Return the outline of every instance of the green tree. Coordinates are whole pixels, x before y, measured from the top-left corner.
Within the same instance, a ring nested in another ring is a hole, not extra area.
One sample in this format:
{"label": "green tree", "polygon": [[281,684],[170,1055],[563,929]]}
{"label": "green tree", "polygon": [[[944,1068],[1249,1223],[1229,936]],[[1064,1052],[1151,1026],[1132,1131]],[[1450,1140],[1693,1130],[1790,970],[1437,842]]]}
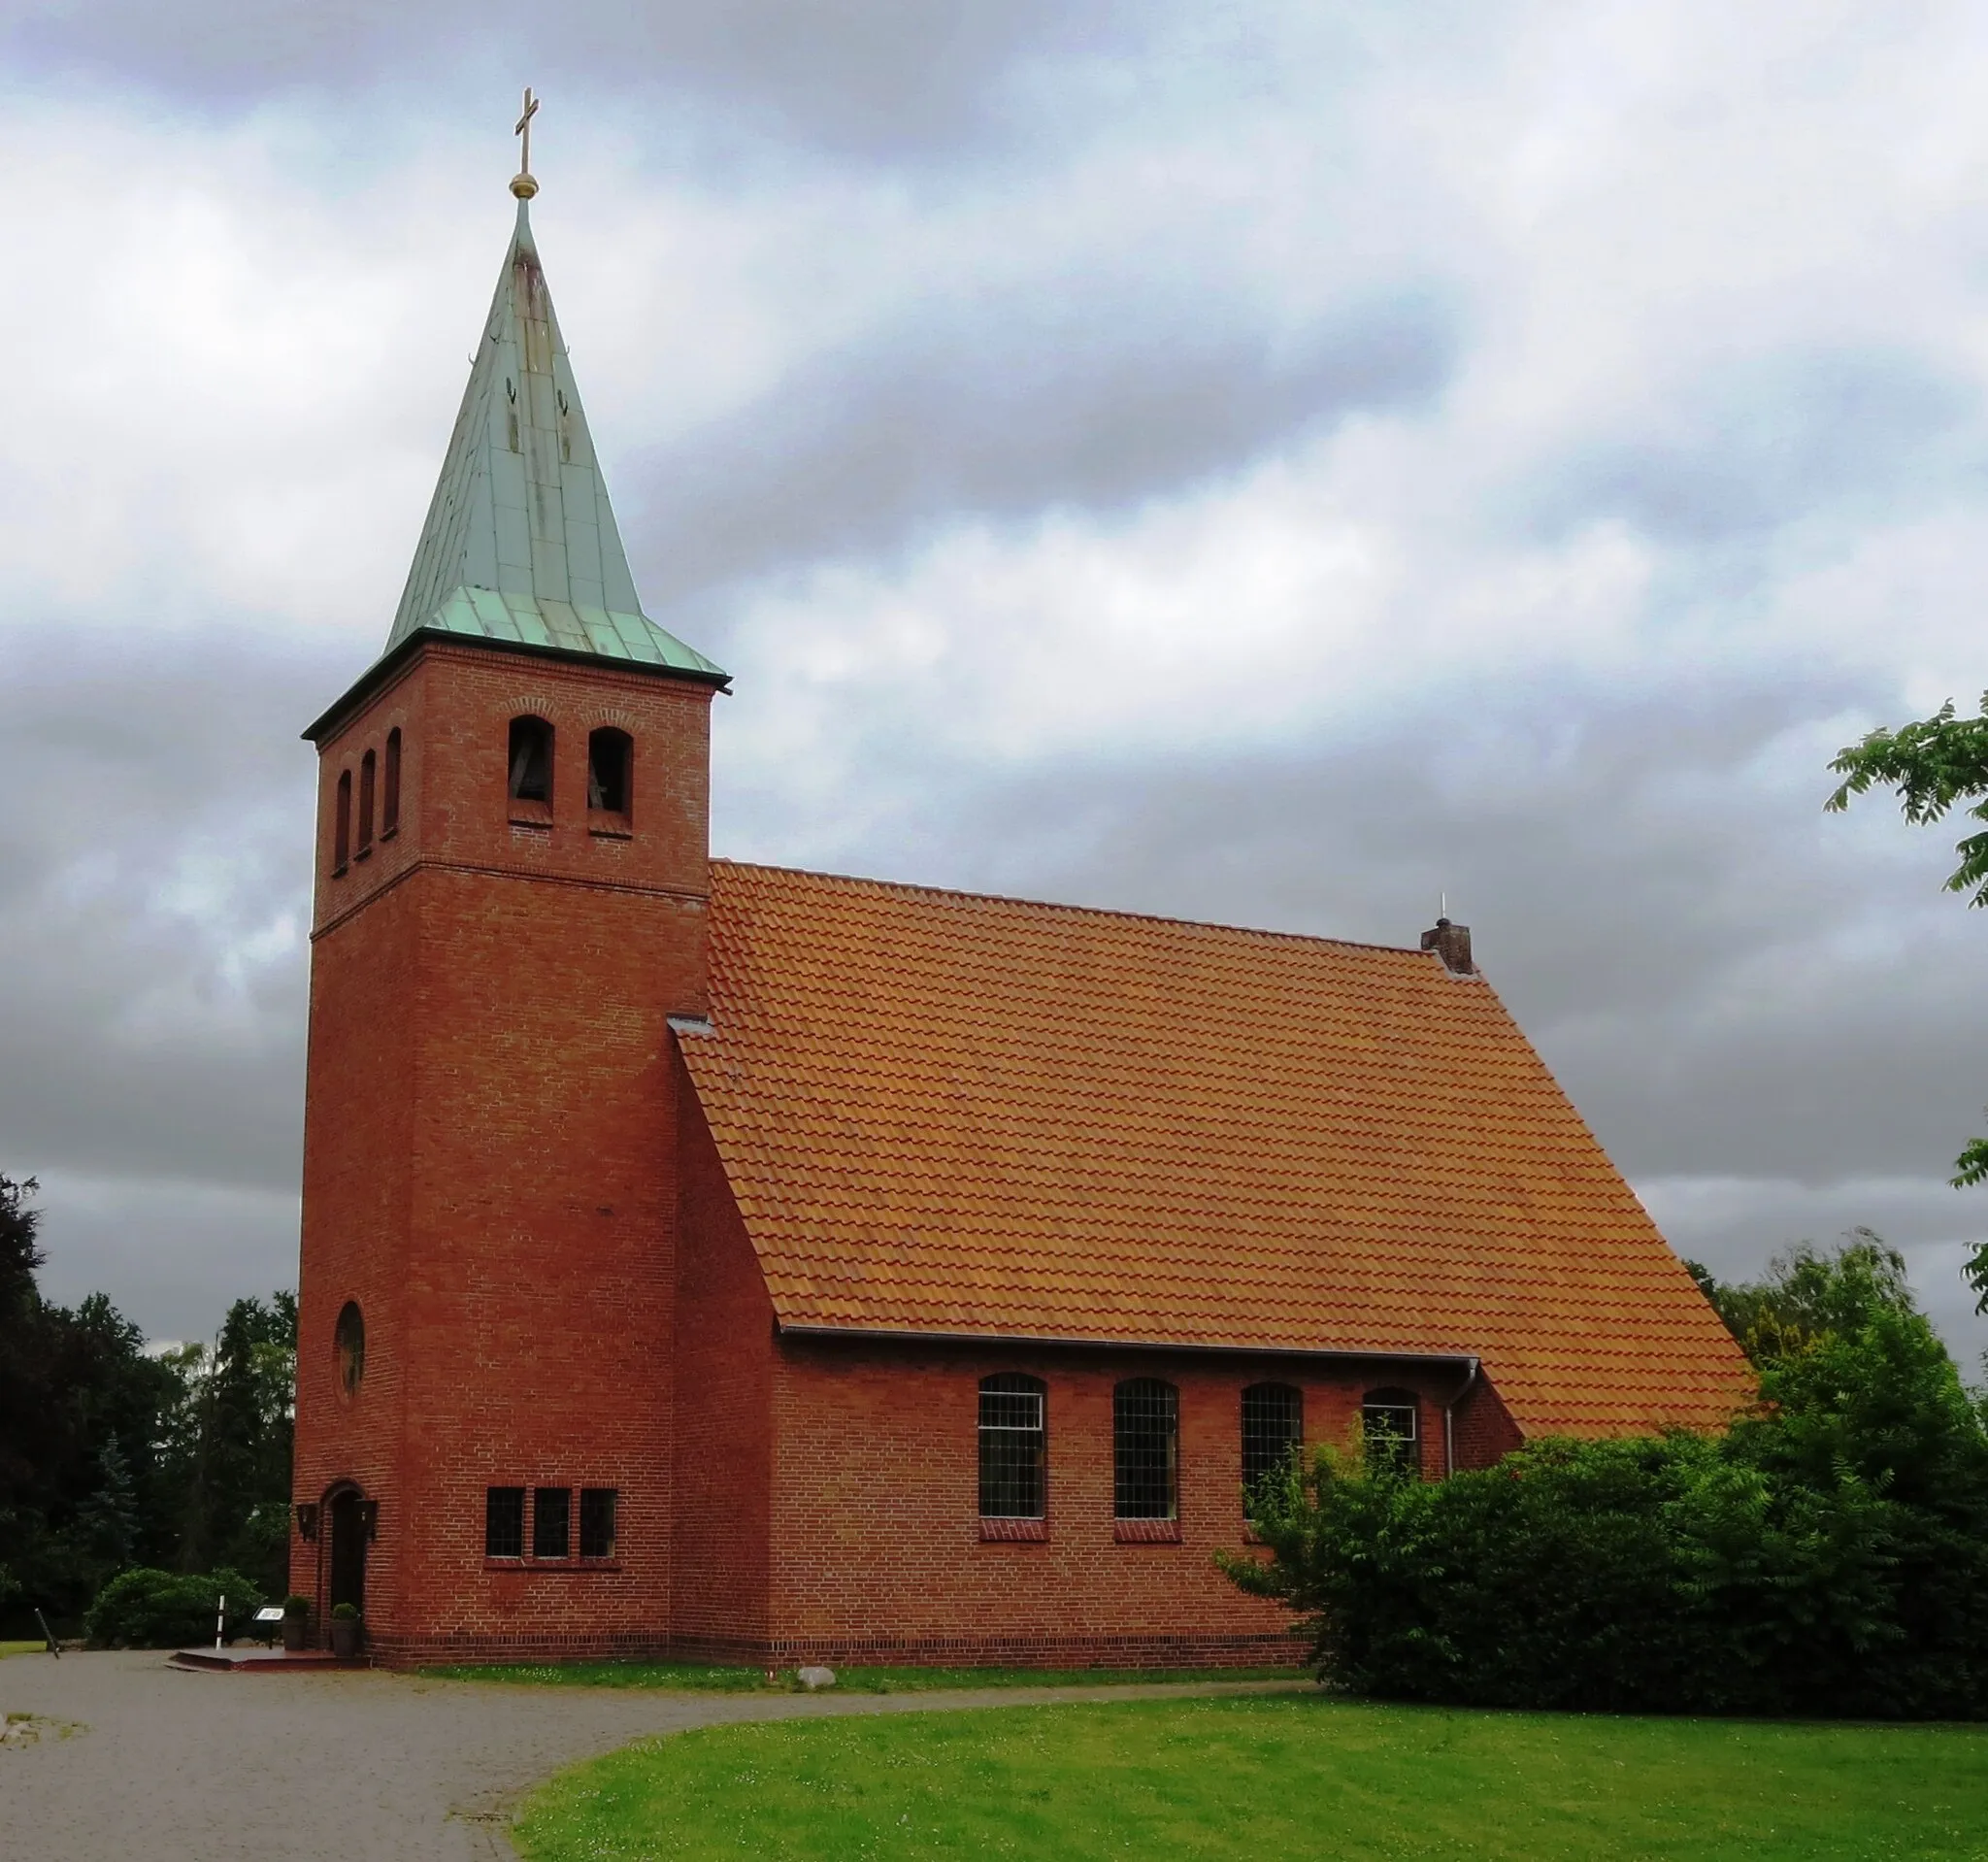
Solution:
{"label": "green tree", "polygon": [[1805,1241],[1773,1258],[1763,1280],[1752,1282],[1721,1282],[1696,1260],[1684,1264],[1756,1368],[1766,1369],[1801,1355],[1828,1337],[1861,1322],[1867,1295],[1908,1310],[1914,1308],[1904,1257],[1871,1230],[1860,1226],[1831,1254]]}
{"label": "green tree", "polygon": [[0,1178],[0,1613],[19,1622],[33,1606],[72,1622],[108,1580],[131,1564],[191,1572],[232,1562],[272,1594],[281,1594],[284,1580],[296,1313],[289,1293],[234,1303],[213,1349],[197,1345],[152,1353],[140,1330],[98,1293],[72,1310],[44,1301],[35,1279],[43,1264],[33,1182]]}
{"label": "green tree", "polygon": [[1259,1498],[1253,1523],[1269,1552],[1220,1560],[1242,1588],[1284,1602],[1307,1620],[1323,1672],[1359,1692],[1438,1703],[1591,1711],[1988,1717],[1988,1436],[1937,1335],[1913,1303],[1894,1252],[1867,1235],[1830,1256],[1801,1249],[1769,1277],[1784,1294],[1776,1350],[1763,1362],[1761,1404],[1723,1435],[1534,1443],[1488,1469],[1427,1482],[1328,1451]]}
{"label": "green tree", "polygon": [[177,1442],[182,1467],[183,1513],[178,1565],[182,1571],[202,1571],[220,1563],[244,1570],[272,1595],[285,1588],[297,1322],[295,1295],[280,1290],[266,1303],[252,1296],[232,1303],[212,1350],[182,1352],[175,1367],[186,1381]]}
{"label": "green tree", "polygon": [[45,1260],[37,1242],[39,1212],[27,1206],[38,1185],[33,1178],[18,1182],[0,1174],[0,1546],[8,1553],[0,1562],[0,1610],[20,1590],[19,1556],[29,1524],[24,1515],[34,1466],[27,1449],[32,1420],[43,1383],[39,1347],[40,1302],[34,1277]]}
{"label": "green tree", "polygon": [[161,1413],[174,1387],[170,1373],[145,1353],[143,1335],[99,1294],[71,1311],[43,1300],[34,1278],[45,1261],[37,1238],[39,1212],[27,1206],[35,1184],[0,1179],[0,1545],[6,1547],[9,1600],[73,1619],[100,1584],[132,1557],[173,1538],[169,1506],[159,1488],[157,1459]]}
{"label": "green tree", "polygon": [[[1956,842],[1957,865],[1944,883],[1946,890],[1969,894],[1971,907],[1988,905],[1988,693],[1983,693],[1977,717],[1960,717],[1951,699],[1931,716],[1894,728],[1881,727],[1840,750],[1829,767],[1843,780],[1824,804],[1830,812],[1843,812],[1852,798],[1877,787],[1893,788],[1908,825],[1934,825],[1962,804],[1966,817],[1983,825]],[[1954,1187],[1969,1187],[1988,1181],[1988,1137],[1970,1140],[1955,1161]],[[1978,1244],[1962,1271],[1976,1296],[1976,1313],[1988,1313],[1988,1241]]]}

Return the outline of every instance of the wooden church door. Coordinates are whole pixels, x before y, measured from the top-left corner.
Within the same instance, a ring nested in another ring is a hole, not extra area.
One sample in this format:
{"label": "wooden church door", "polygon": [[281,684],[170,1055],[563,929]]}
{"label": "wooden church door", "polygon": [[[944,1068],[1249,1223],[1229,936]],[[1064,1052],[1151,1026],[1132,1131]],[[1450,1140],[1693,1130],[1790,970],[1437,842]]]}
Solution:
{"label": "wooden church door", "polygon": [[365,1522],[361,1496],[357,1490],[348,1487],[336,1495],[330,1504],[329,1608],[348,1603],[363,1613],[366,1555]]}

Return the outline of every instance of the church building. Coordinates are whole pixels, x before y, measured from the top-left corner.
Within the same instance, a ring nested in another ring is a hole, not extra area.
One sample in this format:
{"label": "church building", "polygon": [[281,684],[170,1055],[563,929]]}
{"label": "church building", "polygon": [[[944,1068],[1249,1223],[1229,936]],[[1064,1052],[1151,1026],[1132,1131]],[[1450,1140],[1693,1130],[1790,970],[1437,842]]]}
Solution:
{"label": "church building", "polygon": [[1290,1660],[1284,1614],[1226,1581],[1210,1554],[1246,1544],[1246,1484],[1299,1445],[1365,1443],[1434,1480],[1537,1439],[1722,1425],[1752,1388],[1741,1354],[1474,962],[1469,930],[1443,920],[1405,949],[714,860],[708,849],[709,715],[728,675],[643,614],[529,225],[530,174],[408,583],[382,652],[306,732],[318,757],[291,1580],[318,1606],[358,1605],[373,1656],[391,1663],[633,1655],[736,1660],[1148,1665]]}

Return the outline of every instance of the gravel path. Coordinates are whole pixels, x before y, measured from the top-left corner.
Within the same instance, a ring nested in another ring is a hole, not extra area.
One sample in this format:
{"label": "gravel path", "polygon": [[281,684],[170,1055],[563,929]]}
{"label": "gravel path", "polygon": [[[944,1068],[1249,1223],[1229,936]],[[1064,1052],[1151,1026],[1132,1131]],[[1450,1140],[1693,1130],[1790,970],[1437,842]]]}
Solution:
{"label": "gravel path", "polygon": [[1256,1690],[1266,1683],[1032,1689],[878,1696],[721,1696],[443,1682],[371,1672],[265,1676],[190,1673],[170,1668],[158,1653],[87,1653],[0,1660],[0,1713],[29,1712],[78,1727],[66,1738],[50,1729],[32,1745],[0,1746],[0,1853],[46,1862],[175,1862],[241,1857],[262,1862],[482,1862],[514,1854],[504,1834],[516,1797],[557,1769],[645,1735],[751,1719]]}

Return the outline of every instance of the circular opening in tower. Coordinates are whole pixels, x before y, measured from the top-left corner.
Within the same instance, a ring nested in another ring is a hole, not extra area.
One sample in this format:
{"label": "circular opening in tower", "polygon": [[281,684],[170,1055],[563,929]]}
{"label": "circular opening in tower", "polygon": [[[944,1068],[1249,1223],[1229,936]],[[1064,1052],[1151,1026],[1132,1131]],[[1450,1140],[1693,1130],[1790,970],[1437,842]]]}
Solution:
{"label": "circular opening in tower", "polygon": [[340,1394],[348,1401],[354,1395],[364,1376],[365,1364],[365,1331],[362,1313],[356,1302],[348,1301],[341,1312],[336,1322],[334,1338],[335,1374]]}

